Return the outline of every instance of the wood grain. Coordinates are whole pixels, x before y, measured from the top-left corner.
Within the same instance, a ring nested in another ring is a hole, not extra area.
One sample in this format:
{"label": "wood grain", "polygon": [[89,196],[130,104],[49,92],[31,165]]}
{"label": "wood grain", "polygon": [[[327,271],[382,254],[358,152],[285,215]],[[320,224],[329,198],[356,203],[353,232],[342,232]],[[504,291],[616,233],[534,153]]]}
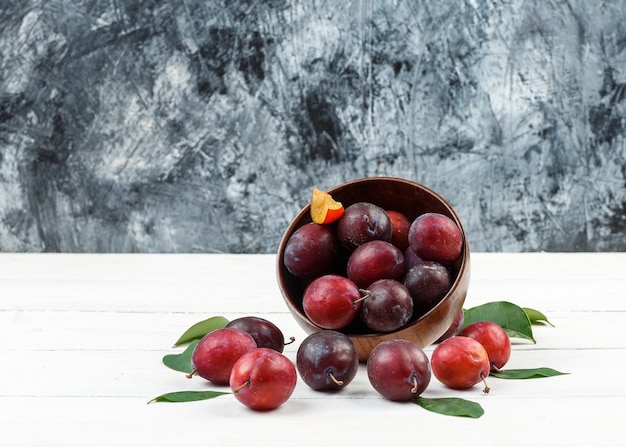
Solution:
{"label": "wood grain", "polygon": [[0,378],[0,422],[3,439],[12,446],[104,446],[143,443],[162,447],[184,442],[209,442],[216,445],[257,445],[260,438],[278,446],[314,446],[339,442],[376,445],[419,437],[442,446],[490,442],[515,446],[528,446],[528,429],[536,442],[574,446],[612,443],[626,434],[622,419],[625,393],[622,374],[626,358],[626,345],[622,336],[626,318],[624,254],[473,253],[472,278],[466,301],[467,307],[502,299],[543,311],[556,327],[536,326],[533,331],[538,344],[514,343],[509,368],[551,367],[571,374],[547,379],[515,381],[490,378],[491,394],[483,395],[480,387],[462,393],[448,389],[433,379],[424,397],[461,397],[481,403],[486,414],[479,420],[447,417],[427,412],[414,405],[389,402],[378,395],[368,382],[364,364],[352,384],[340,393],[318,393],[299,382],[292,398],[275,412],[256,414],[227,395],[211,401],[180,404],[146,404],[149,399],[166,392],[212,388],[199,380],[189,379],[162,366],[161,356],[180,351],[171,347],[180,334],[196,321],[218,314],[233,318],[254,313],[275,322],[288,336],[296,336],[296,343],[286,346],[285,354],[294,362],[299,341],[306,335],[293,318],[279,295],[276,283],[275,255],[104,255],[0,254]]}

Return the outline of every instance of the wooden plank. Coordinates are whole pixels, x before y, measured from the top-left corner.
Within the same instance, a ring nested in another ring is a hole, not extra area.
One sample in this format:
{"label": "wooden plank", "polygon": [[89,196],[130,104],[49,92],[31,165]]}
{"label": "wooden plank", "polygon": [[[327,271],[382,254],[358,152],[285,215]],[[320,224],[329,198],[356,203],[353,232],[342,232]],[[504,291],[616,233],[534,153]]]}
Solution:
{"label": "wooden plank", "polygon": [[[168,349],[189,326],[216,314],[212,313],[167,313],[68,311],[6,311],[0,313],[0,349],[11,350],[83,350],[104,349],[113,350],[142,349],[155,350]],[[626,348],[626,340],[622,335],[626,322],[626,312],[569,312],[559,311],[548,314],[555,327],[545,326],[534,326],[533,331],[537,344],[514,339],[520,349],[583,349],[598,348],[609,349]],[[275,323],[282,331],[286,339],[294,335],[299,343],[306,335],[288,312],[284,311],[279,313],[254,313]],[[231,319],[250,314],[229,312],[219,314]]]}
{"label": "wooden plank", "polygon": [[[180,350],[137,349],[130,345],[127,350],[89,349],[58,350],[45,347],[40,350],[4,350],[2,354],[0,396],[22,396],[142,397],[147,400],[162,393],[187,389],[205,389],[209,384],[201,378],[187,380],[184,374],[168,369],[161,362],[163,356]],[[544,348],[531,350],[514,348],[507,368],[527,368],[550,367],[570,375],[531,380],[507,380],[490,378],[491,395],[516,397],[531,396],[587,396],[620,394],[626,397],[626,387],[615,388],[622,380],[622,368],[626,361],[626,348],[555,348],[548,345]],[[364,364],[361,369],[346,393],[336,393],[332,398],[376,398],[376,394],[369,384]],[[446,389],[434,377],[427,394],[480,395],[480,386],[467,393],[452,392]],[[300,381],[295,397],[319,397],[323,395],[309,390],[304,383]],[[297,346],[291,346],[284,352],[295,363]],[[426,350],[428,357],[432,352],[432,347]]]}
{"label": "wooden plank", "polygon": [[[621,422],[626,393],[621,374],[626,364],[626,343],[621,335],[626,324],[624,292],[626,288],[626,254],[475,254],[467,307],[502,298],[544,311],[557,327],[535,326],[536,345],[525,342],[515,344],[508,368],[551,367],[571,374],[554,378],[516,381],[489,378],[491,394],[483,395],[479,386],[465,392],[449,390],[433,379],[424,397],[459,396],[480,402],[487,414],[477,421],[431,414],[414,405],[387,402],[370,387],[363,364],[354,382],[341,393],[317,393],[299,382],[292,398],[274,413],[253,413],[229,395],[209,402],[146,405],[148,399],[169,391],[212,388],[199,378],[189,380],[161,365],[162,355],[181,351],[170,346],[189,325],[218,313],[229,318],[253,314],[266,317],[300,341],[305,335],[285,308],[276,286],[273,255],[106,255],[26,255],[0,254],[0,378],[0,427],[12,446],[50,445],[172,445],[205,441],[213,445],[259,445],[259,439],[277,446],[340,444],[376,445],[417,439],[438,445],[473,445],[488,442],[510,446],[536,444],[604,445],[626,436],[626,426]],[[298,343],[286,347],[285,354],[294,362]]]}
{"label": "wooden plank", "polygon": [[[249,311],[281,312],[285,307],[275,279],[275,255],[108,255],[44,256],[0,254],[0,310],[92,310],[162,312],[206,312]],[[524,254],[519,256],[479,253],[472,256],[472,269],[467,306],[495,300],[506,300],[547,311],[558,310],[605,310],[626,311],[624,293],[626,282],[626,254]]]}
{"label": "wooden plank", "polygon": [[332,445],[342,444],[371,446],[420,440],[440,446],[477,445],[506,442],[506,446],[551,445],[585,446],[592,445],[612,445],[626,434],[622,418],[624,397],[601,396],[587,397],[576,396],[562,399],[532,397],[515,399],[486,396],[478,400],[485,409],[485,415],[479,419],[454,418],[431,413],[409,403],[401,404],[379,400],[333,400],[331,405],[320,406],[320,399],[295,400],[271,413],[255,413],[245,408],[228,395],[209,402],[146,405],[143,399],[133,398],[0,398],[3,424],[3,438],[13,447],[44,445],[52,447],[74,445],[102,446],[143,444],[154,446],[167,446],[198,443],[202,445],[235,446],[254,446],[267,443],[273,446]]}

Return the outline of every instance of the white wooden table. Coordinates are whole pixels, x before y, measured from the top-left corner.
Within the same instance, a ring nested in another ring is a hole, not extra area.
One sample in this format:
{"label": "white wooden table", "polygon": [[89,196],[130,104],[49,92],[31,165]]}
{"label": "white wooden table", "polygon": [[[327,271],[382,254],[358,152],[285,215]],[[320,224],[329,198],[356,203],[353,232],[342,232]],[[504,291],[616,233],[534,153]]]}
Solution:
{"label": "white wooden table", "polygon": [[[537,344],[516,343],[508,368],[551,367],[570,375],[532,380],[490,379],[491,394],[482,394],[480,385],[464,393],[444,388],[434,377],[424,397],[458,396],[481,403],[486,412],[479,420],[433,414],[412,403],[399,404],[384,400],[370,386],[363,366],[351,386],[334,395],[311,391],[301,380],[290,400],[277,410],[266,413],[252,412],[230,396],[192,403],[147,403],[151,398],[170,391],[216,389],[198,378],[189,380],[161,364],[164,354],[180,352],[170,346],[187,327],[212,315],[230,318],[255,314],[275,322],[287,336],[302,340],[305,335],[288,313],[276,286],[274,255],[122,255],[0,254],[0,434],[2,446],[158,446],[163,445],[270,446],[500,445],[504,446],[555,445],[626,445],[626,424],[623,413],[626,403],[626,254],[489,254],[475,253],[472,258],[472,275],[465,307],[502,299],[543,311],[556,327],[534,326]],[[298,342],[287,347],[285,354],[294,360]]]}

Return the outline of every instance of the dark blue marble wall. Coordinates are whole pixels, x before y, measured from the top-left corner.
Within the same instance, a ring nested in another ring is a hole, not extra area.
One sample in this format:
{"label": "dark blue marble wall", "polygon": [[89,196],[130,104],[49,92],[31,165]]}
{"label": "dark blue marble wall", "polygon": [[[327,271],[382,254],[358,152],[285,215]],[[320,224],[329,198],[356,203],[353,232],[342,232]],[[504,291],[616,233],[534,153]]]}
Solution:
{"label": "dark blue marble wall", "polygon": [[273,252],[290,219],[308,202],[314,184],[323,189],[357,177],[391,175],[416,180],[440,192],[459,212],[474,251],[626,251],[626,148],[624,140],[626,109],[626,1],[557,0],[322,1],[78,0],[0,1],[0,251],[133,252]]}

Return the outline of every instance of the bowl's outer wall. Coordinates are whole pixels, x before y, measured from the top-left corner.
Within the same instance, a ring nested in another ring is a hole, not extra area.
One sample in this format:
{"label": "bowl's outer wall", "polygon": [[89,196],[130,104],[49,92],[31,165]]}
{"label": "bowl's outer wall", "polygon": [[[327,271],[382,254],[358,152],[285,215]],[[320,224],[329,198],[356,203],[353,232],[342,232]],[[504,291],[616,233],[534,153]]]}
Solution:
{"label": "bowl's outer wall", "polygon": [[[411,221],[425,212],[435,212],[443,214],[453,219],[462,231],[464,243],[461,259],[450,269],[455,279],[450,290],[444,299],[426,314],[398,331],[386,334],[347,334],[355,344],[361,361],[365,361],[374,347],[383,341],[398,338],[410,340],[423,348],[431,344],[439,338],[453,322],[455,317],[462,309],[469,285],[470,269],[470,254],[463,227],[456,213],[443,197],[424,186],[408,180],[390,177],[374,177],[351,181],[338,186],[328,191],[334,199],[341,202],[346,207],[355,202],[370,202],[388,210],[396,210],[406,215]],[[285,246],[291,234],[302,225],[311,222],[309,206],[305,206],[296,216],[283,235],[277,254],[277,277],[281,293],[290,311],[300,326],[308,333],[322,330],[309,321],[302,308],[302,297],[304,290],[301,280],[292,276],[287,270],[282,262]]]}

